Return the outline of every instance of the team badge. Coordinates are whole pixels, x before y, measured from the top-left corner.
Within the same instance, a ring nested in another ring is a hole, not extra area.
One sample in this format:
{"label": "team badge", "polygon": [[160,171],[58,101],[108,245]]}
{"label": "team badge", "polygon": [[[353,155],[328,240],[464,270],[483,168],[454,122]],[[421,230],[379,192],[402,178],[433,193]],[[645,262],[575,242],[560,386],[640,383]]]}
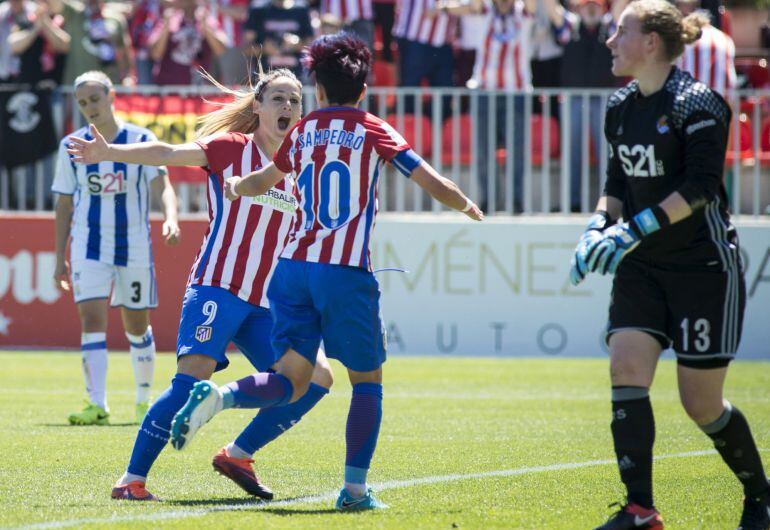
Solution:
{"label": "team badge", "polygon": [[656,126],[657,130],[660,134],[664,134],[668,132],[669,132],[669,127],[666,115],[662,115],[657,122]]}
{"label": "team badge", "polygon": [[206,326],[201,325],[196,327],[195,337],[197,341],[202,343],[207,341],[211,339],[212,333],[212,327]]}

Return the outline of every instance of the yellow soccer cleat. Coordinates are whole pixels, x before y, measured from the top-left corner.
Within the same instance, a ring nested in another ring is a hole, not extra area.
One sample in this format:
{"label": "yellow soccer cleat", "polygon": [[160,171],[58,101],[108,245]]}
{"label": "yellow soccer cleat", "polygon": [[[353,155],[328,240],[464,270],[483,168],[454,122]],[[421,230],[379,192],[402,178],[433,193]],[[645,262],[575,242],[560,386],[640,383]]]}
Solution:
{"label": "yellow soccer cleat", "polygon": [[102,408],[94,403],[86,402],[86,405],[82,411],[70,414],[68,418],[71,425],[109,425],[109,411]]}
{"label": "yellow soccer cleat", "polygon": [[149,409],[151,404],[150,400],[146,400],[136,404],[135,408],[136,420],[137,424],[141,425]]}

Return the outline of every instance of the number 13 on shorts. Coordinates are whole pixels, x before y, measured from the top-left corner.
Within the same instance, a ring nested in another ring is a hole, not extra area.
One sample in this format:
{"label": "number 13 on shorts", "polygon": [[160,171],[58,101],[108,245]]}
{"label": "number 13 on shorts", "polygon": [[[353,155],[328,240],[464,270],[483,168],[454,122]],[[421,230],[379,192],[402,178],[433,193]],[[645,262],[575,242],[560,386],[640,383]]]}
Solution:
{"label": "number 13 on shorts", "polygon": [[[688,318],[684,318],[680,323],[680,327],[682,334],[682,348],[684,352],[690,351],[691,346],[698,352],[707,352],[711,344],[710,334],[711,328],[710,322],[704,318],[699,318],[692,321]],[[692,339],[692,345],[690,342]]]}

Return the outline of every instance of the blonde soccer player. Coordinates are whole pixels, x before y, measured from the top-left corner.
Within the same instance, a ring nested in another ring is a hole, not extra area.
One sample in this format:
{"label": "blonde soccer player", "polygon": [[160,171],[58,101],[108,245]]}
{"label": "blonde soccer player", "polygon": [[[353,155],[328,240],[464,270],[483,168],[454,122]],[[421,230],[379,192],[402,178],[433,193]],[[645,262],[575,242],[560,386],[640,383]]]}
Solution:
{"label": "blonde soccer player", "polygon": [[662,349],[673,348],[677,358],[677,376],[681,401],[687,414],[713,442],[719,454],[743,486],[745,498],[740,530],[767,530],[770,525],[770,488],[747,419],[738,408],[724,399],[724,381],[739,344],[746,296],[738,239],[728,211],[723,172],[731,112],[723,97],[672,64],[687,45],[698,39],[707,19],[697,12],[685,17],[666,0],[637,0],[624,9],[615,33],[608,41],[614,75],[634,78],[627,86],[614,93],[608,101],[605,130],[611,153],[603,196],[573,258],[571,280],[577,285],[589,271],[614,275],[607,334],[612,390],[612,434],[620,475],[627,491],[627,500],[600,530],[661,529],[665,526],[653,500],[652,475],[655,425],[649,392]]}
{"label": "blonde soccer player", "polygon": [[[60,288],[72,291],[81,322],[82,369],[88,398],[85,408],[68,416],[73,425],[105,425],[109,423],[109,410],[106,397],[106,379],[108,362],[106,339],[109,305],[121,308],[122,323],[129,343],[136,384],[136,421],[141,422],[149,407],[155,359],[155,345],[150,324],[150,310],[158,304],[149,222],[150,197],[152,193],[160,197],[164,219],[162,231],[166,245],[177,245],[180,235],[177,219],[177,199],[165,169],[135,164],[105,162],[83,165],[74,163],[67,152],[71,136],[89,135],[89,128],[83,128],[62,139],[59,148],[57,167],[52,189],[58,195],[55,208],[56,282]],[[131,144],[155,140],[154,134],[147,129],[119,121],[114,112],[115,91],[107,75],[99,71],[89,71],[79,76],[74,83],[76,104],[87,122],[115,144]],[[70,260],[66,260],[66,249],[70,240]]]}

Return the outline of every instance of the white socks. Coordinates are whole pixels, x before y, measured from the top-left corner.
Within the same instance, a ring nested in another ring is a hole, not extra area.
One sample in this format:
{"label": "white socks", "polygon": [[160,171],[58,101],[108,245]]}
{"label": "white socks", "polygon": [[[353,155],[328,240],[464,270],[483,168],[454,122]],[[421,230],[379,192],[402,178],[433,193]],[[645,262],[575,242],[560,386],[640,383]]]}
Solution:
{"label": "white socks", "polygon": [[232,442],[227,445],[225,449],[228,456],[232,458],[247,459],[251,459],[253,455],[248,453],[242,449],[233,442]]}
{"label": "white socks", "polygon": [[143,335],[133,335],[126,332],[126,336],[130,344],[130,352],[131,360],[135,376],[136,388],[136,404],[147,401],[150,399],[150,388],[153,380],[155,357],[156,351],[151,326],[149,326]]}
{"label": "white socks", "polygon": [[94,403],[105,410],[107,410],[106,398],[106,378],[108,362],[106,344],[106,333],[101,332],[97,333],[81,333],[82,369],[87,391],[90,401]]}
{"label": "white socks", "polygon": [[140,481],[138,482],[146,483],[146,477],[133,474],[126,471],[118,481],[115,486],[123,486],[135,481]]}

